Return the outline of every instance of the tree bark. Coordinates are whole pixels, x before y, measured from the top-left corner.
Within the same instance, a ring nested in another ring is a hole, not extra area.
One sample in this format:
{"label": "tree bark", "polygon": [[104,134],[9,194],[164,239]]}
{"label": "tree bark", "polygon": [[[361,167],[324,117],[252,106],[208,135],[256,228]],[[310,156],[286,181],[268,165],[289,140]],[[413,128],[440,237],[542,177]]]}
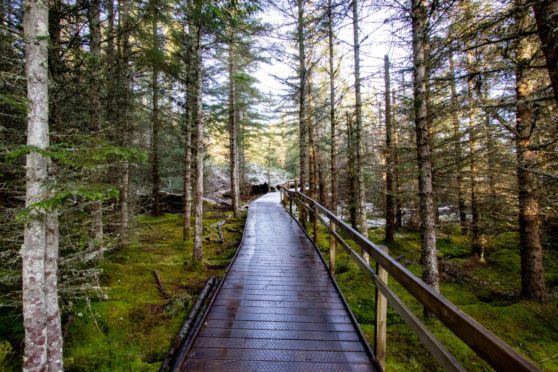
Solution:
{"label": "tree bark", "polygon": [[[330,126],[330,139],[331,143],[330,152],[331,191],[331,203],[330,207],[333,213],[337,213],[338,196],[337,193],[337,155],[336,153],[337,149],[335,103],[335,72],[334,68],[333,29],[333,11],[332,0],[328,0],[328,6],[327,10],[328,18],[328,43],[329,65],[329,80],[330,100],[329,104]],[[332,244],[336,243],[335,239],[332,235]]]}
{"label": "tree bark", "polygon": [[300,162],[299,166],[300,186],[300,191],[304,192],[307,181],[308,151],[307,146],[307,137],[306,88],[307,74],[306,63],[304,19],[304,0],[297,0],[298,15],[297,22],[297,36],[299,67],[298,73],[299,83],[299,152]]}
{"label": "tree bark", "polygon": [[385,215],[386,219],[385,240],[387,242],[393,242],[394,240],[395,221],[394,198],[395,193],[394,174],[394,163],[393,134],[391,108],[391,98],[390,65],[388,56],[384,56],[385,82],[385,127],[386,135],[385,139],[386,143],[386,200],[385,198],[386,208]]}
{"label": "tree bark", "polygon": [[194,92],[194,87],[193,83],[194,77],[192,55],[192,31],[189,27],[188,33],[185,36],[185,47],[186,51],[185,62],[185,101],[184,124],[184,146],[183,169],[183,186],[184,208],[183,233],[183,242],[190,238],[191,232],[192,195],[192,136],[193,118],[192,113],[194,105],[192,99]]}
{"label": "tree bark", "polygon": [[[101,122],[101,78],[100,74],[101,70],[101,19],[100,21],[101,7],[100,0],[92,0],[89,2],[88,17],[90,33],[91,76],[91,80],[89,84],[90,108],[90,130],[93,137],[97,140],[100,138]],[[93,250],[98,250],[102,255],[103,247],[103,213],[101,201],[95,201],[91,203],[90,211],[92,218],[92,224],[90,230],[90,235],[91,239],[88,247]],[[94,169],[90,179],[94,183],[98,183],[102,178],[98,170]]]}
{"label": "tree bark", "polygon": [[[535,124],[533,118],[535,114],[532,99],[536,89],[535,78],[530,76],[531,62],[534,58],[534,50],[528,38],[522,38],[517,42],[516,57],[516,143],[517,165],[518,191],[520,242],[522,297],[542,301],[547,299],[547,291],[544,279],[543,254],[540,239],[539,205],[538,198],[538,183],[536,177],[529,169],[536,167],[538,154],[530,148]],[[530,20],[529,15],[520,1],[516,1],[516,23],[520,31],[528,29]]]}
{"label": "tree bark", "polygon": [[[160,183],[159,160],[159,132],[160,128],[159,115],[159,66],[157,66],[157,62],[153,62],[152,69],[152,130],[151,153],[151,167],[152,189],[152,207],[151,214],[158,217],[161,213],[160,208]],[[152,27],[153,48],[158,50],[160,47],[159,43],[158,26],[156,19],[156,14],[153,14]],[[157,12],[159,9],[152,9],[153,12]]]}
{"label": "tree bark", "polygon": [[421,262],[423,270],[422,277],[425,283],[431,286],[435,291],[439,292],[439,281],[435,226],[435,217],[432,184],[432,165],[429,141],[429,126],[427,114],[427,66],[426,53],[428,42],[428,20],[426,0],[412,0],[412,19],[414,79],[414,103],[417,151],[417,158],[419,178],[419,196],[421,251]]}
{"label": "tree bark", "polygon": [[[361,91],[360,64],[360,47],[358,17],[358,0],[352,0],[353,30],[354,73],[355,83],[355,148],[356,152],[355,167],[355,177],[357,192],[356,198],[357,206],[357,225],[361,234],[368,238],[368,225],[366,209],[366,203],[364,179],[363,142],[362,104]],[[364,261],[369,262],[369,254],[363,250],[361,252]]]}
{"label": "tree bark", "polygon": [[[116,99],[118,105],[119,123],[122,128],[122,135],[121,144],[124,148],[128,146],[130,86],[130,79],[128,75],[130,51],[130,17],[132,2],[129,0],[118,0],[119,17],[117,45],[118,49],[118,56],[116,68],[116,76],[118,93]],[[128,244],[129,212],[129,205],[130,167],[128,161],[124,161],[122,165],[122,170],[120,182],[120,243],[124,245]]]}
{"label": "tree bark", "polygon": [[402,209],[401,186],[399,164],[400,166],[399,145],[399,127],[396,114],[397,110],[397,101],[394,89],[392,92],[392,105],[394,106],[392,110],[392,120],[393,142],[393,163],[395,188],[395,229],[400,229],[402,226]]}
{"label": "tree bark", "polygon": [[[467,83],[467,92],[469,124],[469,161],[471,208],[471,240],[472,252],[484,261],[484,252],[483,245],[481,241],[480,223],[479,186],[478,178],[477,139],[477,127],[478,111],[476,108],[476,103],[474,98],[475,84],[475,79],[478,72],[476,69],[476,62],[471,51],[466,52],[466,63],[469,76]],[[470,11],[468,7],[465,10],[466,17],[469,18]]]}
{"label": "tree bark", "polygon": [[[204,125],[202,117],[202,83],[203,79],[202,68],[201,39],[201,20],[197,19],[192,23],[193,37],[193,60],[195,76],[194,82],[195,86],[193,114],[194,116],[194,135],[195,141],[192,145],[196,148],[194,160],[195,164],[195,213],[194,240],[193,259],[200,261],[203,257],[202,237],[203,231],[203,184],[204,166],[203,162],[204,158]],[[199,7],[199,1],[196,1],[194,6]]]}
{"label": "tree bark", "polygon": [[354,229],[357,229],[357,195],[358,191],[356,185],[357,183],[355,179],[355,170],[356,156],[354,135],[354,125],[352,120],[352,116],[347,112],[346,114],[347,128],[347,138],[348,160],[348,166],[349,200],[349,218],[351,225]]}
{"label": "tree bark", "polygon": [[457,201],[461,232],[463,234],[467,234],[467,222],[465,206],[465,197],[463,193],[463,176],[462,171],[463,157],[461,145],[461,135],[459,117],[459,105],[456,88],[455,77],[455,70],[453,56],[450,51],[449,57],[450,79],[451,101],[451,111],[454,141],[454,155],[456,164],[455,179],[455,186],[457,193]]}
{"label": "tree bark", "polygon": [[[49,167],[49,159],[36,152],[32,152],[26,156],[26,207],[30,209],[30,214],[24,228],[24,243],[21,251],[22,259],[22,293],[25,342],[23,370],[44,370],[61,371],[63,367],[62,352],[62,341],[57,292],[58,225],[56,212],[35,207],[34,204],[43,201],[48,197]],[[49,147],[48,52],[48,1],[28,1],[24,5],[24,26],[28,106],[27,125],[27,145],[45,149]]]}
{"label": "tree bark", "polygon": [[236,67],[235,44],[235,31],[233,28],[231,31],[232,40],[229,44],[228,66],[229,72],[229,95],[228,99],[229,103],[229,147],[230,169],[230,175],[231,203],[234,217],[238,216],[240,206],[239,205],[239,197],[240,191],[238,161],[238,124],[236,119],[238,118],[236,101],[237,95],[237,89],[235,79]]}
{"label": "tree bark", "polygon": [[558,1],[552,0],[538,0],[533,4],[538,32],[546,62],[556,103],[558,103]]}

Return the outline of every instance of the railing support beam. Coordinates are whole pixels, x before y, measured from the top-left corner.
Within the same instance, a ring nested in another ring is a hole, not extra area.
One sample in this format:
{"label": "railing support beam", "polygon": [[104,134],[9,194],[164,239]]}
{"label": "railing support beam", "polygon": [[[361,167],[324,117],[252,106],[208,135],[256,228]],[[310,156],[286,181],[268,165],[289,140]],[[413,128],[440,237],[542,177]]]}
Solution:
{"label": "railing support beam", "polygon": [[337,242],[335,237],[332,232],[334,232],[336,228],[334,222],[330,220],[329,225],[330,234],[329,235],[329,270],[332,276],[335,276],[335,270],[336,252],[336,248]]}
{"label": "railing support beam", "polygon": [[[375,305],[376,309],[375,314],[374,343],[374,352],[378,362],[385,371],[386,352],[387,348],[387,306],[388,302],[386,297],[382,293],[376,285],[375,294]],[[384,284],[388,285],[388,273],[378,262],[376,265],[376,271],[379,278]],[[384,246],[379,247],[388,255],[388,248]]]}

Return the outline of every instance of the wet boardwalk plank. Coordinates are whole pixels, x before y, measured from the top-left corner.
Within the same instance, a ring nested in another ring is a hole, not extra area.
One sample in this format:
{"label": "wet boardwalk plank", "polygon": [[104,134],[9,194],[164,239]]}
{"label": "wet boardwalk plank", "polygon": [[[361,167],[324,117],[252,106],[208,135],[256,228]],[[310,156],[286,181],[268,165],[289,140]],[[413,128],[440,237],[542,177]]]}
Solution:
{"label": "wet boardwalk plank", "polygon": [[252,203],[246,224],[244,241],[237,256],[181,369],[187,371],[369,371],[374,370],[368,353],[327,272],[326,268],[309,240],[280,204],[278,193],[270,193]]}

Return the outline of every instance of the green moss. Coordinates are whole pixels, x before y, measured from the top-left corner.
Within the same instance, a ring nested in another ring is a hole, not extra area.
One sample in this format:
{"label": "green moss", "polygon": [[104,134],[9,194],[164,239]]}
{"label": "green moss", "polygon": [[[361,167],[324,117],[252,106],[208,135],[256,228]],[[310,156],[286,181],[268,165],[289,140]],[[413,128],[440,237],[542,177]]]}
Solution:
{"label": "green moss", "polygon": [[[442,276],[441,292],[447,298],[545,371],[558,370],[558,314],[555,309],[558,304],[556,298],[544,305],[519,300],[520,276],[520,262],[517,232],[508,232],[488,237],[486,249],[486,263],[480,263],[478,259],[471,256],[470,242],[467,237],[460,234],[458,229],[447,226],[437,239]],[[374,287],[370,278],[364,274],[338,244],[336,259],[336,280],[368,340],[372,344],[374,329]],[[417,337],[392,308],[388,306],[388,331],[387,368],[392,371],[441,370]],[[467,370],[476,371],[490,370],[489,366],[437,319],[429,319],[425,323],[430,330],[462,364]],[[395,257],[417,276],[421,276],[419,234],[415,232],[397,232],[395,243],[389,244],[390,254]],[[420,303],[390,277],[389,285],[414,313],[421,318],[423,309]],[[546,251],[545,256],[546,278],[558,278],[558,252]],[[326,230],[321,228],[318,245],[328,263],[329,239]],[[369,238],[376,243],[385,244],[382,228],[369,231]],[[353,242],[347,241],[357,251],[361,251]]]}
{"label": "green moss", "polygon": [[[68,336],[65,340],[65,363],[67,371],[156,371],[197,295],[210,275],[223,275],[224,269],[209,269],[203,264],[192,260],[192,240],[182,241],[182,215],[166,214],[160,217],[142,216],[137,218],[132,241],[128,246],[107,255],[101,265],[103,272],[101,285],[106,288],[107,300],[91,299],[90,303],[80,302],[72,309]],[[230,219],[229,212],[212,210],[204,215],[204,256],[209,262],[218,261],[224,264],[228,263],[235,253],[241,238],[245,216]],[[217,231],[211,224],[224,219],[228,219],[223,228],[225,242],[221,244],[210,238]],[[158,273],[170,298],[166,298],[160,293],[154,278],[154,270]]]}

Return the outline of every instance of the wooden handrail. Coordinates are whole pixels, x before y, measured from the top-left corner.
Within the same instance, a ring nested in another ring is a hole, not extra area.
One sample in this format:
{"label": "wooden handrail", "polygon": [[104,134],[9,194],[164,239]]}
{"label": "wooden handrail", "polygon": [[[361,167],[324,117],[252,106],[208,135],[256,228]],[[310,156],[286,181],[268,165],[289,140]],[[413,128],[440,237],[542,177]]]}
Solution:
{"label": "wooden handrail", "polygon": [[[301,192],[288,190],[288,186],[279,186],[279,190],[290,199],[298,200],[301,205],[311,213],[318,211],[316,216],[357,263],[362,268],[373,277],[378,289],[387,297],[389,303],[411,327],[434,357],[447,369],[454,370],[463,370],[459,364],[440,343],[394,293],[378,277],[372,268],[343,240],[338,231],[342,231],[362,249],[369,253],[381,267],[382,267],[399,283],[458,337],[468,345],[473,351],[497,370],[508,371],[537,371],[538,368],[503,341],[440,294],[436,292],[378,246],[365,237],[330,211],[314,200]],[[330,222],[328,224],[319,214],[323,214]],[[331,229],[330,224],[335,225],[337,229]]]}

